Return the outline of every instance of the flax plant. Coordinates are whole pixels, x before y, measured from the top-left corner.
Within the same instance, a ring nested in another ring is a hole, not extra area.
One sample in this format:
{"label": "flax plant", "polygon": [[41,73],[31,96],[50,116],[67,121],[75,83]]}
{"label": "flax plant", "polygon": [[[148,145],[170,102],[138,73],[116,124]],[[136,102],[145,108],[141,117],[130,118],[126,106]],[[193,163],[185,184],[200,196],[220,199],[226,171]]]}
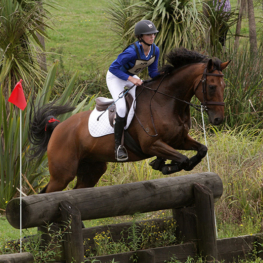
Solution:
{"label": "flax plant", "polygon": [[[28,160],[27,155],[30,146],[27,136],[29,124],[30,108],[30,102],[34,97],[32,91],[27,99],[28,104],[22,115],[22,120],[19,117],[19,112],[15,109],[13,105],[10,105],[10,113],[7,114],[6,109],[6,105],[1,86],[0,101],[0,107],[1,111],[0,118],[1,137],[0,140],[0,208],[4,209],[7,203],[17,192],[19,185],[20,166],[19,165],[19,139],[20,135],[19,130],[19,123],[22,121],[23,130],[22,145],[22,150],[23,154],[22,158],[23,174],[23,192],[29,193],[32,188],[37,188],[38,184],[38,179],[49,174],[47,170],[47,156],[45,155],[39,160]],[[78,75],[76,73],[70,81],[61,96],[59,102],[64,105],[70,96],[72,97],[71,105],[76,106],[76,109],[71,113],[65,114],[59,117],[61,122],[73,114],[83,110],[88,110],[94,102],[94,95],[88,104],[86,104],[88,97],[81,101],[79,101],[84,89],[80,90],[78,89],[74,90],[74,84]],[[47,103],[51,100],[51,92],[55,84],[58,63],[55,63],[50,70],[48,74],[42,89],[37,92],[34,102],[34,104],[40,106]]]}
{"label": "flax plant", "polygon": [[37,56],[39,52],[37,48],[43,51],[43,47],[38,38],[39,35],[48,38],[44,30],[49,27],[47,23],[48,12],[44,1],[6,0],[0,0],[0,82],[6,98],[9,96],[11,90],[14,86],[18,79],[22,78],[24,81],[24,88],[27,94],[29,87],[32,81],[39,87],[43,82],[46,75],[40,67]]}
{"label": "flax plant", "polygon": [[236,25],[238,18],[238,14],[235,9],[231,11],[227,12],[223,12],[224,5],[223,3],[219,9],[216,8],[214,1],[208,0],[210,1],[203,2],[203,6],[204,16],[201,16],[203,25],[205,25],[207,29],[206,34],[207,32],[207,41],[206,48],[211,56],[215,56],[220,55],[223,47],[219,41],[219,37],[227,33],[233,38],[233,36],[229,29],[235,25]]}

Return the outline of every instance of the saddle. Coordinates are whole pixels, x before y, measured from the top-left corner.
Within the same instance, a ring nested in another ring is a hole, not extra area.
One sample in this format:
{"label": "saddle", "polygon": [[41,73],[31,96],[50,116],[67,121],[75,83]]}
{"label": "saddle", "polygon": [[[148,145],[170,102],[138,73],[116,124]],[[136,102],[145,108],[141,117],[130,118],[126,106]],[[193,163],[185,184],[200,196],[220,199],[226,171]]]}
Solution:
{"label": "saddle", "polygon": [[[115,104],[113,99],[109,99],[104,97],[99,97],[95,99],[96,104],[95,108],[96,106],[97,111],[106,111],[108,108],[109,121],[111,126],[114,127],[116,112],[116,104]],[[127,111],[126,109],[126,114],[125,118],[127,118],[128,114],[133,102],[133,98],[131,94],[127,93],[125,96]]]}

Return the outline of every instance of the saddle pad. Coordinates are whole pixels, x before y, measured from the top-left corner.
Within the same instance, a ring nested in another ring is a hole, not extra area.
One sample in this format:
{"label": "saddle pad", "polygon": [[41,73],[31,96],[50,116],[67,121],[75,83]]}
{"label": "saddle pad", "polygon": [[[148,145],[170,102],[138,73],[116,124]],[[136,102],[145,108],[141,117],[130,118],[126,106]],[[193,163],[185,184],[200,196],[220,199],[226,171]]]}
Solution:
{"label": "saddle pad", "polygon": [[[100,111],[99,111],[95,108],[92,112],[89,119],[88,125],[91,136],[96,137],[100,137],[114,133],[114,129],[110,124],[109,119],[109,115],[108,110],[97,120],[99,116],[104,112]],[[126,125],[124,129],[127,130],[134,116],[134,112],[136,104],[135,100],[133,100],[133,102],[127,117],[127,120]],[[135,98],[136,91],[136,87],[135,87],[128,92],[132,95],[133,99]]]}

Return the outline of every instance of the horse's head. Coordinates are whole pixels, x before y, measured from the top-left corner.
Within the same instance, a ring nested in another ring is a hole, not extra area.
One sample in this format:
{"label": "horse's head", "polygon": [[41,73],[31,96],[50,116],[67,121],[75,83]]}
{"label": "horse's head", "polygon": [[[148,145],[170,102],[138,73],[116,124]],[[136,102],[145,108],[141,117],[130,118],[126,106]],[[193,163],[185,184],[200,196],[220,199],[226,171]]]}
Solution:
{"label": "horse's head", "polygon": [[228,65],[231,62],[229,61],[222,63],[219,59],[215,58],[216,59],[209,59],[203,73],[201,80],[200,79],[196,80],[199,81],[195,88],[195,94],[205,108],[208,114],[210,122],[215,125],[218,125],[222,123],[224,116],[224,106],[223,97],[225,85],[222,72]]}

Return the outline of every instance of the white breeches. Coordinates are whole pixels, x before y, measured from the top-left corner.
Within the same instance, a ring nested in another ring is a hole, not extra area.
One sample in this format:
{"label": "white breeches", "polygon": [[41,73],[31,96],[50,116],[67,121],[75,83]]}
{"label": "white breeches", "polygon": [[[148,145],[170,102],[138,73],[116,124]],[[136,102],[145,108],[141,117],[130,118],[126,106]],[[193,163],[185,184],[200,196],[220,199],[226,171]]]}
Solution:
{"label": "white breeches", "polygon": [[[130,88],[131,87],[134,85],[133,83],[127,80],[128,81],[125,81],[112,74],[110,71],[108,71],[106,76],[106,80],[108,88],[111,94],[114,101],[119,100],[116,103],[116,110],[118,115],[123,118],[126,114],[126,104],[125,99],[123,96],[122,98],[118,100],[119,97],[119,95],[124,89],[126,87]],[[139,79],[140,78],[136,75],[132,76]]]}

